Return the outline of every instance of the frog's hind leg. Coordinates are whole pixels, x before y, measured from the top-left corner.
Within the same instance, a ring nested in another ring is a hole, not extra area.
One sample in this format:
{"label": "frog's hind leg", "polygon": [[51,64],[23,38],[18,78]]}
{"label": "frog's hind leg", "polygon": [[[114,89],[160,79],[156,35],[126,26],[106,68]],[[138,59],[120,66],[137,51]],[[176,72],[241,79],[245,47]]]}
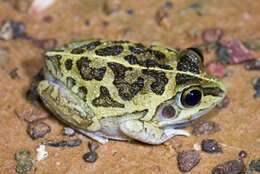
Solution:
{"label": "frog's hind leg", "polygon": [[55,114],[58,119],[67,124],[71,126],[85,130],[92,131],[96,131],[101,128],[100,127],[99,123],[94,115],[88,107],[80,100],[75,97],[61,82],[57,82],[48,80],[45,80],[40,82],[37,89],[40,96],[45,105],[51,112]]}

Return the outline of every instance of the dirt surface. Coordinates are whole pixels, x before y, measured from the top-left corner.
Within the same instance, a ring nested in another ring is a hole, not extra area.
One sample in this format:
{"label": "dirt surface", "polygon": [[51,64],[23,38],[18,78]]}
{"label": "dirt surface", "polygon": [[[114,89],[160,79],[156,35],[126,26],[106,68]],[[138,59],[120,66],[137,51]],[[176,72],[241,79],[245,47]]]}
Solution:
{"label": "dirt surface", "polygon": [[[206,29],[217,28],[223,31],[221,42],[236,40],[245,41],[260,38],[260,5],[259,1],[245,0],[241,1],[233,0],[224,1],[214,0],[192,0],[168,1],[149,0],[135,1],[122,1],[110,0],[106,7],[104,0],[97,1],[93,0],[58,0],[46,9],[40,11],[26,10],[20,11],[10,0],[0,0],[0,23],[10,20],[24,23],[26,35],[16,39],[0,40],[0,51],[6,53],[0,55],[0,174],[16,174],[16,168],[15,153],[24,150],[29,151],[34,162],[32,168],[28,173],[44,174],[51,173],[59,174],[64,173],[68,174],[91,173],[177,173],[181,173],[177,165],[177,158],[178,152],[194,149],[199,150],[201,161],[188,173],[195,174],[211,173],[212,169],[219,164],[225,161],[237,159],[238,153],[242,150],[246,151],[248,155],[244,160],[246,167],[249,162],[260,158],[260,98],[253,98],[255,91],[251,82],[254,77],[260,76],[260,71],[247,71],[242,64],[224,66],[224,72],[233,72],[231,75],[223,77],[223,81],[227,88],[230,105],[221,109],[216,108],[197,121],[213,121],[221,125],[221,130],[211,135],[206,135],[185,137],[179,136],[172,139],[163,145],[153,146],[135,142],[125,142],[111,141],[104,145],[100,145],[96,151],[99,157],[95,163],[86,163],[83,159],[83,155],[89,151],[88,146],[90,139],[77,133],[72,137],[64,136],[62,132],[64,125],[57,120],[41,106],[35,106],[26,99],[26,92],[31,86],[34,77],[43,66],[43,57],[44,49],[54,47],[57,40],[57,46],[73,41],[91,38],[101,38],[115,40],[127,40],[149,44],[155,41],[176,48],[184,48],[203,43],[201,35]],[[70,140],[79,138],[83,141],[79,147],[55,147],[45,146],[49,156],[37,162],[36,158],[38,145],[51,140],[55,141]],[[51,127],[51,131],[42,138],[34,140],[26,133],[29,122],[40,119]],[[211,154],[201,151],[199,145],[203,139],[215,139],[222,147],[223,153]],[[213,52],[204,52],[205,62],[209,62],[216,59],[217,55]],[[39,39],[54,39],[54,42],[47,40],[50,45],[43,46]],[[260,59],[260,51],[252,51],[253,58]],[[15,74],[9,75],[16,68]],[[186,130],[191,131],[190,125]]]}

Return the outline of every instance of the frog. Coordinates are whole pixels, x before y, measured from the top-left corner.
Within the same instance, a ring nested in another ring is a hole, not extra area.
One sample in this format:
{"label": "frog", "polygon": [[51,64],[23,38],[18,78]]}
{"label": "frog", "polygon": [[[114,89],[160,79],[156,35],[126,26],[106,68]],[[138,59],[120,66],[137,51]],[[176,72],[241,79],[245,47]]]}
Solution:
{"label": "frog", "polygon": [[133,140],[153,145],[160,144],[175,136],[179,135],[190,136],[189,131],[180,128],[188,126],[191,122],[206,114],[226,96],[226,88],[219,78],[209,73],[204,66],[204,58],[199,49],[192,47],[184,49],[175,49],[157,42],[147,45],[140,43],[119,40],[115,41],[99,39],[87,39],[87,40],[70,43],[60,47],[55,50],[47,51],[44,55],[44,80],[40,81],[37,90],[44,105],[57,119],[79,132],[96,141],[102,144],[106,143],[110,139],[114,140],[131,141]]}

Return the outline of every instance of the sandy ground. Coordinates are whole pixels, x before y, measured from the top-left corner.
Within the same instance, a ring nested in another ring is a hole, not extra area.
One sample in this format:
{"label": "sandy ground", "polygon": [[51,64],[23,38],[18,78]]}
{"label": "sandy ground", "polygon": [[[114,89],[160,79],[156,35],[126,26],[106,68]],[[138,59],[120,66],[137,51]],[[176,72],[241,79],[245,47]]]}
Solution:
{"label": "sandy ground", "polygon": [[[81,158],[88,150],[87,145],[90,139],[77,133],[73,138],[63,136],[62,131],[64,125],[57,120],[43,108],[32,105],[26,99],[25,94],[30,87],[34,77],[43,65],[43,49],[37,47],[32,41],[24,39],[13,39],[9,40],[0,40],[0,47],[7,49],[7,59],[0,63],[0,174],[14,174],[16,163],[14,154],[22,150],[30,151],[34,162],[33,168],[29,173],[43,174],[52,173],[59,174],[64,173],[68,174],[91,173],[171,173],[181,173],[177,166],[177,155],[179,151],[192,149],[200,144],[203,139],[213,139],[222,144],[223,154],[210,154],[200,151],[201,160],[199,164],[187,173],[196,174],[210,173],[217,164],[230,160],[237,159],[238,154],[242,149],[249,154],[244,160],[246,165],[252,160],[260,158],[260,99],[253,98],[254,90],[251,83],[252,78],[260,75],[259,71],[246,71],[243,65],[230,65],[225,68],[225,72],[233,71],[232,76],[222,78],[227,88],[230,104],[224,109],[214,109],[199,120],[210,120],[218,123],[223,127],[221,131],[211,135],[184,137],[180,136],[172,139],[169,145],[150,146],[135,142],[131,143],[125,142],[111,141],[105,145],[101,145],[97,150],[99,157],[95,163],[87,163]],[[167,16],[159,25],[155,15],[164,5],[166,1],[149,0],[131,1],[119,1],[119,7],[112,10],[111,14],[107,15],[103,8],[105,1],[87,0],[60,0],[41,12],[22,12],[14,8],[10,2],[0,1],[0,22],[10,19],[15,21],[22,22],[26,25],[26,32],[29,36],[39,39],[57,39],[58,46],[76,40],[83,40],[87,38],[101,38],[117,40],[127,40],[149,44],[155,41],[174,47],[183,48],[202,43],[201,33],[205,30],[211,28],[219,28],[223,30],[222,41],[239,40],[243,41],[260,37],[260,2],[248,0],[241,1],[233,0],[224,1],[214,0],[207,1],[203,0],[198,1],[188,0],[172,1],[173,7],[167,10]],[[82,145],[73,148],[65,147],[58,148],[46,146],[48,157],[36,162],[36,150],[40,144],[49,140],[57,141],[73,139],[82,138]],[[34,141],[26,132],[28,122],[41,118],[51,127],[51,132],[44,137]],[[12,79],[9,74],[14,68],[18,68],[19,79]],[[205,54],[206,63],[215,58],[216,54]],[[260,58],[260,52],[252,52],[255,58]],[[188,8],[193,3],[198,3],[200,7]],[[191,127],[185,128],[191,132]]]}

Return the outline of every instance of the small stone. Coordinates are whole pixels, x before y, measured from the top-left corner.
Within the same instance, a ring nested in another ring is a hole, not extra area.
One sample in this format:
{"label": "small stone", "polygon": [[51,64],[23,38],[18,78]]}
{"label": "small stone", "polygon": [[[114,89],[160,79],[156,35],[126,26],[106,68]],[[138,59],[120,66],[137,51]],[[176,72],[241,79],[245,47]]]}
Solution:
{"label": "small stone", "polygon": [[232,64],[236,64],[244,62],[249,60],[253,60],[254,59],[252,53],[245,47],[241,41],[237,40],[232,40],[234,41],[225,42],[221,44],[226,47],[229,55],[229,63]]}
{"label": "small stone", "polygon": [[168,8],[162,7],[159,9],[158,9],[155,15],[155,20],[158,25],[163,28],[167,30],[169,29],[171,24],[169,20],[169,17]]}
{"label": "small stone", "polygon": [[106,27],[110,24],[109,23],[108,21],[103,21],[103,26]]}
{"label": "small stone", "polygon": [[120,10],[121,7],[120,0],[105,0],[103,7],[103,10],[106,15],[110,15],[115,12]]}
{"label": "small stone", "polygon": [[239,152],[239,159],[242,160],[242,159],[247,157],[247,153],[246,152],[242,150],[242,151]]}
{"label": "small stone", "polygon": [[8,51],[9,53],[8,48],[4,47],[0,47],[0,65],[6,63],[7,63],[8,59]]}
{"label": "small stone", "polygon": [[70,137],[75,135],[75,130],[69,127],[64,127],[64,135],[69,136],[70,136]]}
{"label": "small stone", "polygon": [[25,26],[24,24],[20,22],[16,22],[11,20],[9,20],[5,22],[1,28],[0,33],[0,38],[4,40],[16,39],[17,38],[24,37],[25,35]]}
{"label": "small stone", "polygon": [[84,23],[86,25],[84,26],[89,26],[90,24],[90,22],[87,18]]}
{"label": "small stone", "polygon": [[82,140],[78,138],[73,140],[67,141],[67,146],[69,147],[73,147],[80,146],[82,144]]}
{"label": "small stone", "polygon": [[87,152],[87,153],[83,155],[83,157],[84,161],[90,163],[94,163],[98,158],[98,154],[95,152]]}
{"label": "small stone", "polygon": [[253,86],[256,91],[260,90],[260,77],[255,77],[254,79],[253,77],[252,84]]}
{"label": "small stone", "polygon": [[12,79],[16,80],[20,79],[20,78],[17,72],[18,70],[18,68],[14,68],[9,74]]}
{"label": "small stone", "polygon": [[134,14],[134,10],[130,8],[130,9],[127,10],[127,13],[131,15]]}
{"label": "small stone", "polygon": [[48,133],[51,131],[51,127],[45,123],[41,121],[37,120],[35,121],[34,121],[30,123],[29,124],[28,129],[27,127],[27,132],[30,136],[31,138],[35,140],[36,139],[42,138]]}
{"label": "small stone", "polygon": [[51,23],[53,21],[53,17],[48,15],[43,17],[43,21],[47,23]]}
{"label": "small stone", "polygon": [[209,62],[206,66],[206,69],[212,74],[220,78],[223,78],[225,76],[224,65],[217,61],[211,61],[213,62]]}
{"label": "small stone", "polygon": [[84,158],[85,162],[93,163],[98,159],[98,155],[95,151],[99,146],[98,144],[94,144],[89,142],[88,145],[88,149],[89,147],[90,152],[87,152],[87,153],[83,155],[83,160]]}
{"label": "small stone", "polygon": [[93,152],[100,146],[98,144],[90,143],[89,141],[88,146],[89,150],[92,152]]}
{"label": "small stone", "polygon": [[244,172],[245,172],[245,166],[243,162],[238,160],[231,160],[226,162],[225,162],[216,166],[212,171],[212,174],[240,174]]}
{"label": "small stone", "polygon": [[37,46],[37,47],[42,49],[45,50],[52,50],[56,48],[58,41],[55,39],[37,39],[32,42]]}
{"label": "small stone", "polygon": [[260,70],[260,60],[253,60],[246,62],[244,66],[246,70]]}
{"label": "small stone", "polygon": [[254,160],[250,162],[249,167],[251,170],[256,170],[254,171],[260,172],[260,159],[256,161]]}
{"label": "small stone", "polygon": [[260,96],[260,90],[256,91],[256,92],[253,96],[253,98],[259,98]]}
{"label": "small stone", "polygon": [[64,140],[56,142],[48,142],[47,144],[48,146],[57,147],[65,147],[65,146],[69,147],[73,147],[80,146],[82,144],[82,140],[78,138],[77,139],[71,140]]}
{"label": "small stone", "polygon": [[221,102],[216,105],[216,108],[221,109],[228,107],[228,106],[230,103],[229,99],[226,95],[225,97]]}
{"label": "small stone", "polygon": [[223,152],[222,149],[216,141],[212,139],[204,139],[201,143],[202,152],[203,151],[209,153],[221,153]]}
{"label": "small stone", "polygon": [[12,0],[11,2],[14,8],[15,9],[21,12],[27,12],[33,0]]}
{"label": "small stone", "polygon": [[173,3],[169,1],[168,1],[164,4],[164,8],[168,9],[173,8]]}
{"label": "small stone", "polygon": [[225,65],[228,65],[229,63],[229,54],[227,48],[225,46],[219,45],[217,50],[218,56],[219,56],[218,61]]}
{"label": "small stone", "polygon": [[252,84],[253,86],[256,91],[256,92],[253,97],[256,98],[260,97],[260,77],[255,77],[254,79],[253,77]]}
{"label": "small stone", "polygon": [[202,37],[202,38],[204,41],[205,42],[209,44],[212,44],[218,42],[221,38],[223,33],[221,29],[208,29],[204,31],[203,30]]}
{"label": "small stone", "polygon": [[181,172],[188,172],[192,170],[192,168],[194,168],[200,161],[200,156],[198,151],[194,150],[187,150],[189,151],[184,151],[179,153],[177,159],[178,163],[178,167]]}
{"label": "small stone", "polygon": [[221,128],[219,124],[212,121],[201,121],[203,122],[198,122],[194,124],[192,124],[192,134],[198,136],[202,135],[206,135],[215,134],[213,133],[217,132],[221,130]]}
{"label": "small stone", "polygon": [[54,4],[57,0],[33,0],[33,1],[28,11],[30,12],[28,13],[37,13],[42,11]]}
{"label": "small stone", "polygon": [[251,50],[256,51],[260,49],[260,38],[255,38],[257,39],[245,41],[244,44],[249,50]]}
{"label": "small stone", "polygon": [[28,151],[20,151],[15,154],[15,159],[17,163],[16,168],[16,172],[20,174],[25,174],[31,170],[33,165],[32,159],[30,155],[30,152]]}

